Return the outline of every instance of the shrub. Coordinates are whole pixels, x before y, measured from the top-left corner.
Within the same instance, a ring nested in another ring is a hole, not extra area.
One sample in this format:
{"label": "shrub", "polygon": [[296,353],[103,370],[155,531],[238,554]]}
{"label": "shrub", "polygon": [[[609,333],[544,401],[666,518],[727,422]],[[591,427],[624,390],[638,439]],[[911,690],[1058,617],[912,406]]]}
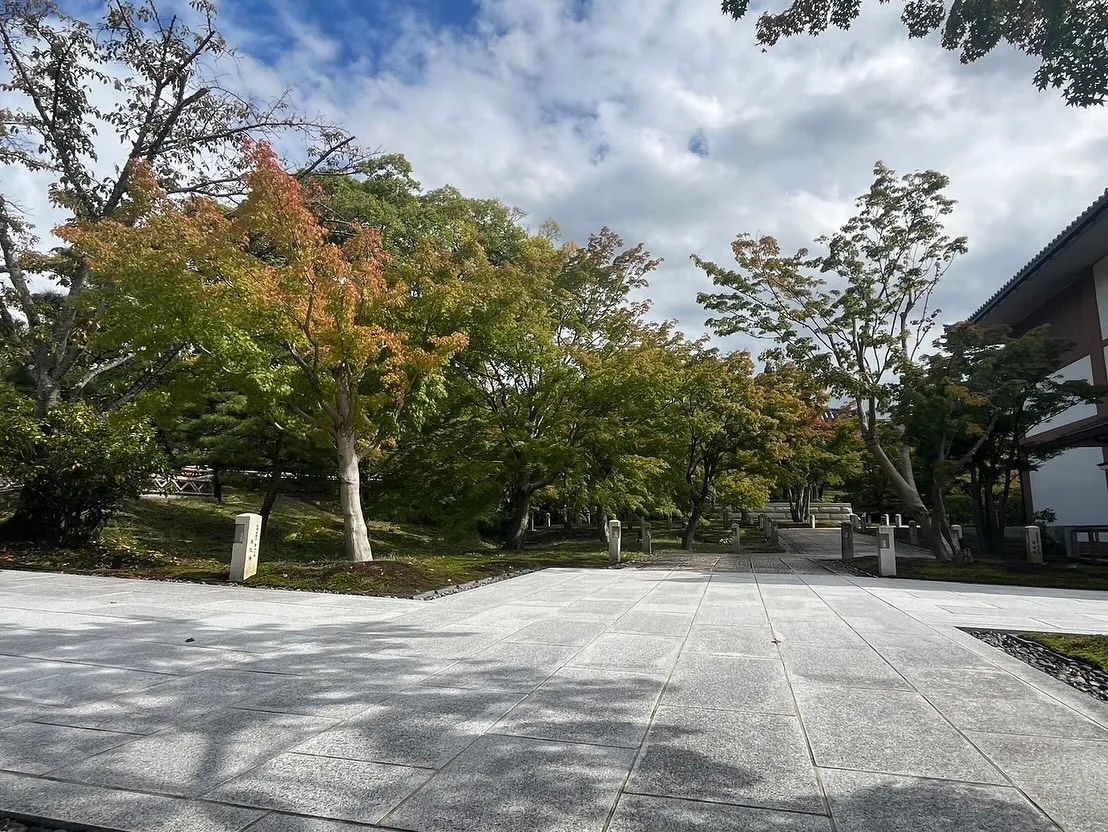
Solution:
{"label": "shrub", "polygon": [[41,540],[66,545],[84,545],[94,540],[124,500],[136,497],[148,488],[153,474],[165,466],[150,425],[131,412],[123,412],[105,415],[84,404],[60,404],[51,409],[44,419],[34,419],[29,407],[8,397],[0,408],[0,473],[21,484],[13,515],[0,529],[0,536],[10,539]]}

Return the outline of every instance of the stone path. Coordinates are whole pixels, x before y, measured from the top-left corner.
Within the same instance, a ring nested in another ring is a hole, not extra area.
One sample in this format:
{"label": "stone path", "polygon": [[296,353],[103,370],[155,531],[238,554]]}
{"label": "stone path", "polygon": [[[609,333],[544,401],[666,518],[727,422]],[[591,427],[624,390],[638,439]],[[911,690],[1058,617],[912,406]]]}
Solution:
{"label": "stone path", "polygon": [[821,574],[624,569],[548,570],[428,602],[0,571],[0,813],[18,813],[131,832],[351,832],[376,829],[658,832],[768,830],[824,832],[1108,830],[1108,795],[1101,782],[1108,765],[1108,704],[1086,696],[956,629],[974,627],[1108,632],[1108,593],[894,581]]}

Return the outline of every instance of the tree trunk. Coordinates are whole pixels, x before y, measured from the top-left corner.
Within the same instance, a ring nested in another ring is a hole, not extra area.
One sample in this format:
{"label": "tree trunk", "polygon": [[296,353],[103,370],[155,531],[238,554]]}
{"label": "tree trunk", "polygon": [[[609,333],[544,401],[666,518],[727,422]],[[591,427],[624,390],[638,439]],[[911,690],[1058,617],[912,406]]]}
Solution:
{"label": "tree trunk", "polygon": [[793,522],[800,523],[803,519],[801,515],[801,492],[799,488],[795,486],[786,486],[785,492],[790,508],[790,512]]}
{"label": "tree trunk", "polygon": [[43,419],[51,408],[58,403],[60,396],[60,387],[47,372],[36,367],[35,372],[36,377],[35,418]]}
{"label": "tree trunk", "polygon": [[950,524],[947,518],[941,483],[937,483],[932,491],[932,501],[934,512],[930,519],[928,537],[932,551],[938,559],[953,562],[966,562],[959,543],[956,539]]}
{"label": "tree trunk", "polygon": [[346,557],[355,562],[364,562],[373,560],[367,525],[364,518],[360,497],[360,467],[353,428],[336,430],[335,439],[338,454],[340,507],[344,525],[344,542]]}
{"label": "tree trunk", "polygon": [[276,484],[272,483],[266,492],[259,512],[262,519],[262,532],[264,533],[268,525],[269,520],[279,494],[279,490]]}
{"label": "tree trunk", "polygon": [[694,502],[691,514],[682,535],[682,550],[692,551],[695,535],[703,515],[704,501]]}
{"label": "tree trunk", "polygon": [[[874,438],[863,435],[863,441],[878,465],[887,482],[900,499],[910,515],[916,518],[920,525],[921,532],[928,541],[932,551],[939,560],[951,562],[954,558],[954,551],[947,536],[943,534],[943,527],[946,523],[945,516],[940,512],[936,518],[923,502],[910,471],[902,473],[894,464],[878,441]],[[911,461],[909,456],[905,464]],[[907,455],[902,453],[902,459]]]}
{"label": "tree trunk", "polygon": [[509,499],[509,513],[504,542],[504,549],[519,550],[523,549],[530,516],[530,502],[531,492],[527,489],[517,485],[512,487],[511,495]]}
{"label": "tree trunk", "polygon": [[609,542],[608,515],[606,509],[597,506],[595,514],[597,519],[599,535],[602,541],[606,544]]}
{"label": "tree trunk", "polygon": [[222,503],[223,499],[223,484],[221,475],[222,471],[219,466],[212,467],[212,483],[213,497],[216,502]]}
{"label": "tree trunk", "polygon": [[812,486],[806,483],[801,489],[799,502],[800,514],[799,522],[804,523],[808,523],[810,516],[810,509],[812,493]]}

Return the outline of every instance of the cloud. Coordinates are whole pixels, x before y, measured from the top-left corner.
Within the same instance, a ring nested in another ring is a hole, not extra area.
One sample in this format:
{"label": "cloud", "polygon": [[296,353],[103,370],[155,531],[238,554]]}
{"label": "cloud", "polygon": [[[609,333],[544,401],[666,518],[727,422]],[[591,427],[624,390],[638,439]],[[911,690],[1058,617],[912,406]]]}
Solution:
{"label": "cloud", "polygon": [[938,298],[948,320],[966,316],[1099,194],[1108,178],[1108,111],[1067,109],[1055,92],[1038,93],[1031,84],[1035,63],[1009,49],[966,68],[933,39],[907,41],[895,8],[872,3],[851,31],[786,41],[764,53],[753,43],[753,19],[736,23],[720,15],[717,3],[676,0],[482,0],[464,5],[442,0],[403,4],[338,0],[314,10],[291,0],[248,0],[222,3],[230,41],[241,49],[234,82],[263,97],[291,88],[304,109],[325,114],[351,128],[366,145],[408,155],[426,187],[453,184],[472,196],[498,197],[527,211],[534,227],[551,217],[575,240],[606,225],[665,259],[649,287],[657,318],[676,318],[689,333],[701,333],[705,316],[694,297],[711,286],[688,259],[691,253],[730,263],[729,243],[739,231],[775,234],[787,249],[804,245],[847,219],[878,158],[900,171],[933,168],[949,174],[959,206],[949,223],[950,232],[969,236],[971,252],[951,270]]}

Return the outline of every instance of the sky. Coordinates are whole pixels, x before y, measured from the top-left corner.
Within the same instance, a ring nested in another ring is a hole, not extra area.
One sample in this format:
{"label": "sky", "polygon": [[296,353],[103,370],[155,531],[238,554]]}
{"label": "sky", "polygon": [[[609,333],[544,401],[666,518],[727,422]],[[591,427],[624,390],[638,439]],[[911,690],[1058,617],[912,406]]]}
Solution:
{"label": "sky", "polygon": [[525,211],[532,227],[553,218],[574,241],[606,226],[664,259],[648,289],[657,319],[676,319],[688,333],[702,332],[705,314],[694,298],[711,283],[688,259],[694,253],[723,264],[731,262],[729,243],[740,232],[775,234],[791,250],[833,230],[851,215],[854,198],[868,187],[877,159],[900,172],[930,168],[946,173],[959,206],[947,223],[952,234],[968,236],[970,253],[952,267],[937,298],[945,320],[955,321],[972,312],[1108,186],[1108,111],[1068,109],[1057,92],[1038,92],[1030,83],[1037,63],[1004,47],[970,67],[939,48],[937,37],[909,42],[897,17],[897,5],[866,4],[862,18],[850,31],[798,37],[764,52],[753,41],[758,7],[741,23],[724,17],[716,0],[225,0],[220,9],[228,40],[240,52],[228,83],[261,98],[290,90],[304,111],[324,114],[356,134],[364,146],[407,155],[425,188],[453,184],[472,197],[496,197]]}

